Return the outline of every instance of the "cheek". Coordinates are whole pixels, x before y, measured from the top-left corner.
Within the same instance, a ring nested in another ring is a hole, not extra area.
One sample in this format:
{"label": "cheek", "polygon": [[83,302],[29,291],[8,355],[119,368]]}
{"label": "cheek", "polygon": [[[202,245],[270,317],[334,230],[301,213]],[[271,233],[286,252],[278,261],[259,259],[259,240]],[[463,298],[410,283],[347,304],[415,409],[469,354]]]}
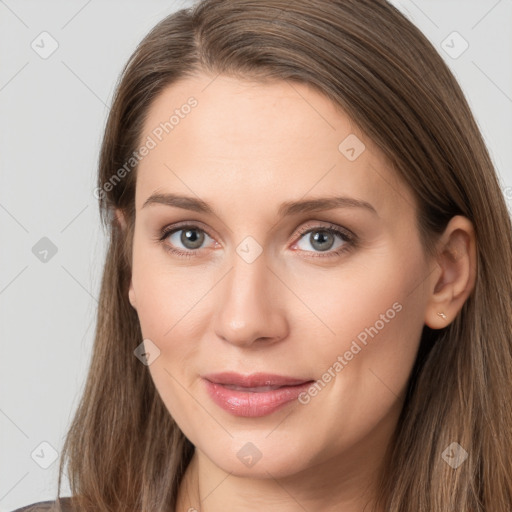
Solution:
{"label": "cheek", "polygon": [[208,291],[201,280],[190,280],[192,270],[188,271],[184,268],[172,268],[161,263],[156,264],[149,251],[135,249],[132,280],[137,304],[137,313],[142,333],[144,339],[150,339],[160,350],[159,356],[147,367],[156,389],[170,414],[188,436],[193,436],[194,432],[190,430],[190,418],[199,417],[204,413],[195,401],[190,398],[190,386],[195,378],[194,367],[191,363],[197,356],[198,345],[193,343],[193,339],[200,339],[196,332],[198,324],[194,319],[201,307],[200,297]]}
{"label": "cheek", "polygon": [[319,340],[326,348],[333,347],[333,340],[339,340],[337,349],[349,349],[350,341],[358,336],[363,343],[366,337],[371,339],[369,331],[377,337],[381,337],[400,325],[410,325],[409,309],[417,307],[418,298],[417,294],[411,293],[417,285],[420,272],[419,263],[412,258],[402,259],[391,248],[381,254],[372,254],[332,269],[323,274],[317,274],[313,280],[304,273],[294,276],[294,289],[328,329]]}
{"label": "cheek", "polygon": [[185,328],[190,329],[192,315],[199,306],[201,297],[208,291],[206,275],[201,276],[201,268],[192,266],[188,268],[184,265],[170,264],[169,257],[162,247],[142,247],[142,243],[135,236],[134,247],[132,280],[138,315],[143,335],[151,339],[153,337],[166,345],[173,344],[173,339]]}
{"label": "cheek", "polygon": [[[424,309],[425,305],[423,291],[420,285],[423,270],[421,254],[411,247],[407,257],[398,249],[389,248],[379,254],[369,255],[367,260],[362,258],[347,271],[331,272],[333,279],[328,276],[315,280],[315,289],[310,286],[307,295],[301,295],[306,303],[311,305],[329,331],[324,328],[325,334],[315,339],[315,358],[319,375],[331,369],[330,373],[336,375],[332,386],[340,393],[359,389],[366,397],[380,396],[378,388],[386,394],[386,385],[398,395],[406,382],[415,359],[423,326]],[[308,290],[303,277],[297,280],[298,289]]]}
{"label": "cheek", "polygon": [[336,335],[326,335],[317,340],[310,362],[315,365],[320,382],[309,398],[304,396],[304,404],[308,399],[314,415],[321,415],[326,423],[340,426],[332,445],[342,447],[351,445],[378,425],[399,413],[402,394],[407,384],[416,356],[423,325],[423,301],[421,287],[417,287],[421,270],[418,260],[403,261],[399,266],[395,258],[390,258],[387,264],[371,266],[353,272],[345,279],[329,285],[323,302],[319,294],[311,299],[321,313],[322,319]]}
{"label": "cheek", "polygon": [[422,272],[421,260],[412,258],[398,264],[396,259],[383,272],[367,273],[367,278],[360,281],[361,285],[352,289],[352,300],[347,302],[347,310],[339,316],[347,320],[345,326],[338,322],[337,327],[343,334],[338,345],[335,360],[339,354],[343,359],[338,361],[342,368],[339,374],[341,378],[336,380],[334,387],[342,395],[350,390],[350,394],[360,405],[361,418],[368,417],[382,417],[403,392],[406,386],[417,354],[423,326],[424,310],[424,297],[422,287],[418,286]]}

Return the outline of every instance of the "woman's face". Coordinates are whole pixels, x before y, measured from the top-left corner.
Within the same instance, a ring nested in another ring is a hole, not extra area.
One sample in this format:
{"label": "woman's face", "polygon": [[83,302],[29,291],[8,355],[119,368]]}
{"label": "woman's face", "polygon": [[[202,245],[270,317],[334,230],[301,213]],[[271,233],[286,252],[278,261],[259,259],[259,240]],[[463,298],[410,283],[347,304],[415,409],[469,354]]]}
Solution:
{"label": "woman's face", "polygon": [[[380,458],[396,424],[425,319],[428,269],[415,223],[415,202],[409,191],[397,178],[380,152],[327,98],[305,85],[276,82],[262,85],[220,76],[197,75],[168,87],[154,102],[145,121],[137,178],[132,280],[128,297],[137,311],[150,363],[148,367],[156,387],[170,414],[197,449],[216,467],[239,476],[284,477],[331,460],[349,473]],[[273,374],[258,380],[242,379],[255,374]],[[216,375],[227,372],[239,373],[239,377]]]}

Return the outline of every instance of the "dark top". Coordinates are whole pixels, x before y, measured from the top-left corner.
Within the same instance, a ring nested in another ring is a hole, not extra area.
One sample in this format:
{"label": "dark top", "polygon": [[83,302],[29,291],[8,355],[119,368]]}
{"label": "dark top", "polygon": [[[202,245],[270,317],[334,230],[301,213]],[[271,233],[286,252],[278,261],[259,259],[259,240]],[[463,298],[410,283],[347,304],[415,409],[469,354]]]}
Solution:
{"label": "dark top", "polygon": [[[49,501],[43,501],[34,503],[17,509],[11,512],[49,512],[60,511],[56,501],[54,499]],[[71,505],[72,497],[61,497],[60,500],[61,507],[60,508],[61,512],[73,512]]]}

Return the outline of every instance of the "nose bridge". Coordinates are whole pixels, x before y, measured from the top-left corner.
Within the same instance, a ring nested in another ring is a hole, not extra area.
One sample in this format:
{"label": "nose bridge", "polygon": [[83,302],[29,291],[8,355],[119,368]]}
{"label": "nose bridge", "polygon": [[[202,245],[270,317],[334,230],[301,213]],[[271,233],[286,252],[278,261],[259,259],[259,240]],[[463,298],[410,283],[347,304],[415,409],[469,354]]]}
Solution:
{"label": "nose bridge", "polygon": [[215,328],[217,335],[229,342],[241,345],[248,345],[259,339],[275,340],[280,338],[284,335],[285,321],[282,310],[276,302],[277,292],[274,287],[279,284],[268,266],[267,258],[261,247],[257,247],[254,240],[245,240],[236,249],[232,256],[231,270],[223,281],[216,319]]}
{"label": "nose bridge", "polygon": [[263,240],[264,234],[258,237],[261,243],[252,236],[246,234],[237,245],[232,246],[229,257],[232,269],[228,277],[229,288],[227,295],[232,298],[241,305],[248,300],[253,300],[258,301],[269,284],[268,251],[264,251]]}
{"label": "nose bridge", "polygon": [[[233,313],[240,314],[242,321],[245,316],[249,321],[252,311],[260,310],[260,314],[262,313],[265,305],[265,296],[268,296],[270,283],[269,276],[270,271],[267,265],[267,259],[263,253],[254,259],[246,259],[237,248],[237,253],[232,256],[232,269],[228,276],[224,293],[224,306],[230,307]],[[251,254],[252,248],[245,255]],[[246,308],[252,308],[247,311]]]}

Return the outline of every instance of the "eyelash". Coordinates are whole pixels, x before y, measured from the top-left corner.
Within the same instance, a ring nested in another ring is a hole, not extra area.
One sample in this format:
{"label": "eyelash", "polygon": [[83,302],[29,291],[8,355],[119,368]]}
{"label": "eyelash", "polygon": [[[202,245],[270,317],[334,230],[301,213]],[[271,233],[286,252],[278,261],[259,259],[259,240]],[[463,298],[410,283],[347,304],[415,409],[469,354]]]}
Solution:
{"label": "eyelash", "polygon": [[[327,251],[325,254],[317,253],[310,257],[330,258],[340,256],[344,253],[352,249],[356,246],[357,236],[345,228],[342,229],[332,224],[328,226],[308,226],[302,227],[295,233],[298,238],[297,243],[306,233],[317,231],[324,231],[340,237],[345,243],[339,248],[333,251]],[[156,241],[163,244],[165,250],[177,256],[186,258],[193,257],[200,250],[189,250],[185,251],[172,247],[165,243],[166,239],[172,234],[187,228],[200,231],[207,234],[210,238],[214,238],[205,229],[193,224],[181,224],[166,227],[162,229],[157,238]],[[301,251],[309,253],[314,251]]]}

